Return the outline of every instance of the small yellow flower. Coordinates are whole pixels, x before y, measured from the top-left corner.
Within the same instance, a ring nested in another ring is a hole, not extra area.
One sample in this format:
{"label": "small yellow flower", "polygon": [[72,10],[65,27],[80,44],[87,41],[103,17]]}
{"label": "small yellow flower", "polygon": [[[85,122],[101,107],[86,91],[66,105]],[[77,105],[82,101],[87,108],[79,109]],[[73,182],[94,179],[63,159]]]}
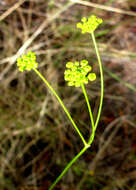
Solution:
{"label": "small yellow flower", "polygon": [[28,70],[29,71],[33,69],[38,67],[38,63],[36,61],[36,56],[34,52],[29,51],[26,55],[22,55],[22,57],[19,57],[17,60],[17,66],[19,67],[19,71],[23,72],[24,70]]}
{"label": "small yellow flower", "polygon": [[91,33],[95,31],[95,30],[99,25],[100,24],[104,21],[102,19],[95,16],[96,15],[91,15],[88,19],[85,17],[84,16],[81,20],[82,22],[77,23],[77,28],[80,28],[81,29],[83,34],[86,33]]}

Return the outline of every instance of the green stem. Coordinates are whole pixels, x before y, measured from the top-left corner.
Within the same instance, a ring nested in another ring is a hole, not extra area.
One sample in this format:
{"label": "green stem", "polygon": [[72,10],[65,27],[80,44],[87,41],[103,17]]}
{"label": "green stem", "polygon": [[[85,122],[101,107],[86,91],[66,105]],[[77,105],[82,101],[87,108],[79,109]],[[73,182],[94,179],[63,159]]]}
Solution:
{"label": "green stem", "polygon": [[92,131],[96,129],[95,128],[93,116],[90,104],[88,98],[86,90],[84,84],[82,83],[81,85],[83,93],[85,97],[85,98],[88,108],[89,113],[92,126]]}
{"label": "green stem", "polygon": [[99,121],[102,109],[103,100],[104,90],[104,83],[103,74],[103,70],[100,56],[96,42],[95,37],[93,32],[92,31],[91,35],[95,49],[98,61],[100,72],[101,86],[101,90],[100,103],[98,112],[97,117],[95,122],[95,126],[94,129],[95,127],[94,134],[93,132],[89,139],[88,144],[91,144],[94,138],[95,132],[96,129]]}
{"label": "green stem", "polygon": [[53,189],[55,186],[60,180],[72,165],[75,161],[76,163],[76,161],[89,147],[90,146],[86,146],[72,159],[64,169],[62,172],[57,178],[54,182],[50,187],[49,190],[53,190]]}
{"label": "green stem", "polygon": [[82,140],[84,144],[84,146],[87,146],[87,142],[85,140],[83,136],[76,125],[68,111],[61,99],[56,92],[48,82],[37,69],[34,69],[34,70],[43,81],[55,96],[58,100],[60,104],[64,110],[67,115],[69,119],[73,125],[75,129],[79,135]]}

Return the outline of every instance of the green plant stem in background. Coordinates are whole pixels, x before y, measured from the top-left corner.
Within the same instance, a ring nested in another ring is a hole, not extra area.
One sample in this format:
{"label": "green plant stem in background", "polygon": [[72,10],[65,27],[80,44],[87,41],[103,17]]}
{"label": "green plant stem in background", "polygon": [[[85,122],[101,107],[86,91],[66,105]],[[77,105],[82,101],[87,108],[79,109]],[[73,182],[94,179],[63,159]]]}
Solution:
{"label": "green plant stem in background", "polygon": [[94,37],[94,32],[92,32],[91,35],[95,49],[98,61],[100,72],[101,89],[100,103],[97,116],[95,123],[95,128],[94,126],[95,130],[93,131],[92,132],[92,133],[89,139],[88,144],[91,144],[93,141],[95,135],[95,131],[97,127],[100,117],[102,109],[103,100],[104,92],[104,86],[103,71],[102,64],[100,56],[96,42],[95,35]]}
{"label": "green plant stem in background", "polygon": [[115,74],[109,70],[105,68],[103,68],[104,71],[113,78],[121,83],[128,88],[136,92],[136,87],[135,87],[131,84],[123,80]]}
{"label": "green plant stem in background", "polygon": [[85,147],[87,146],[87,142],[85,140],[83,136],[76,125],[68,111],[61,99],[56,92],[48,82],[37,69],[33,68],[35,69],[33,69],[43,81],[55,96],[58,100],[60,104],[64,110],[67,115],[69,119],[73,125],[75,129],[79,135],[83,142]]}
{"label": "green plant stem in background", "polygon": [[72,165],[75,161],[76,163],[76,161],[89,147],[90,146],[85,146],[73,159],[69,162],[62,172],[57,178],[54,183],[50,186],[49,190],[52,190],[55,186],[60,180]]}

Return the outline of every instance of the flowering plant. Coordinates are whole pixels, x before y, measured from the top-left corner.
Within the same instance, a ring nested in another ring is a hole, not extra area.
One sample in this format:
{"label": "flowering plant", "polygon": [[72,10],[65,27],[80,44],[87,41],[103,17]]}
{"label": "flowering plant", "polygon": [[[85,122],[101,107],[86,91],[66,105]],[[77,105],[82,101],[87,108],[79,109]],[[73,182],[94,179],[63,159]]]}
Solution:
{"label": "flowering plant", "polygon": [[96,53],[100,70],[101,86],[101,92],[100,103],[97,116],[95,122],[94,121],[93,115],[91,109],[90,103],[87,94],[84,84],[87,84],[89,80],[90,81],[94,81],[96,78],[96,74],[94,73],[90,73],[91,69],[93,68],[89,65],[87,60],[84,60],[72,62],[68,62],[66,65],[66,69],[64,73],[64,77],[66,81],[67,81],[69,86],[81,87],[87,104],[91,122],[92,132],[90,136],[88,141],[86,140],[73,120],[69,112],[65,106],[63,102],[59,96],[53,88],[41,73],[37,70],[38,64],[36,61],[36,57],[35,53],[31,52],[29,52],[25,55],[24,55],[20,58],[17,59],[17,66],[19,67],[19,71],[23,72],[23,71],[27,70],[29,71],[33,69],[43,81],[54,95],[57,99],[74,127],[81,139],[84,145],[83,149],[76,155],[64,169],[54,182],[48,190],[52,190],[59,181],[76,160],[89,148],[93,141],[95,136],[95,132],[99,121],[102,107],[103,99],[103,91],[104,87],[103,82],[103,72],[102,65],[100,57],[95,38],[94,33],[95,30],[102,21],[102,19],[98,18],[94,15],[93,15],[88,18],[83,17],[81,21],[84,23],[78,23],[76,27],[81,28],[83,34],[84,33],[90,33],[92,38]]}

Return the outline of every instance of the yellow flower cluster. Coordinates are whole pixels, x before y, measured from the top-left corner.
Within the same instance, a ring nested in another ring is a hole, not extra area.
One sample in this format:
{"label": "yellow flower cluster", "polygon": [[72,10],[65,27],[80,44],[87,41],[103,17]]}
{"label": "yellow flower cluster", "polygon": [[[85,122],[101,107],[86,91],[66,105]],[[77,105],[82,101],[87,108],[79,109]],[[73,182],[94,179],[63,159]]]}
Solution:
{"label": "yellow flower cluster", "polygon": [[78,61],[73,62],[69,62],[66,64],[66,68],[68,69],[65,70],[64,77],[67,82],[68,82],[68,86],[72,86],[79,87],[82,85],[80,84],[87,84],[88,82],[88,80],[93,81],[96,79],[96,74],[94,73],[89,73],[92,69],[92,67],[88,65],[88,61],[86,60],[82,60],[81,62],[80,60],[80,64]]}
{"label": "yellow flower cluster", "polygon": [[19,71],[23,72],[24,70],[28,70],[29,71],[33,69],[38,67],[38,63],[36,61],[36,56],[34,52],[29,51],[26,55],[22,55],[22,57],[19,57],[17,60],[17,66],[19,67]]}
{"label": "yellow flower cluster", "polygon": [[100,24],[104,21],[102,19],[95,16],[96,15],[91,15],[88,19],[85,17],[84,17],[81,19],[82,23],[81,22],[77,23],[77,28],[80,28],[81,29],[83,34],[86,33],[91,33],[95,31],[95,30],[99,25]]}

